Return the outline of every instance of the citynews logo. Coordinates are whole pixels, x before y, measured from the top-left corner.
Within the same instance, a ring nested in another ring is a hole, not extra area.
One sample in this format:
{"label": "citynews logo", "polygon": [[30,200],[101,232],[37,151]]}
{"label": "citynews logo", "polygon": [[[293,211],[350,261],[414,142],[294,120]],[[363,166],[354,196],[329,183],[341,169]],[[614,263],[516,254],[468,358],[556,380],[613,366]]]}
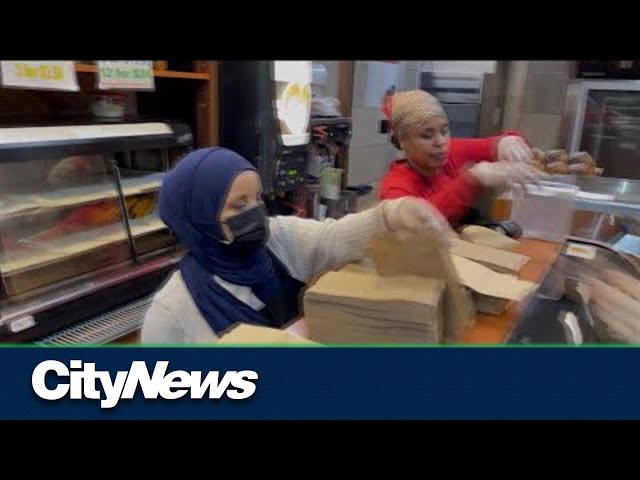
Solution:
{"label": "citynews logo", "polygon": [[[99,400],[101,409],[109,409],[115,407],[121,399],[133,399],[139,386],[145,399],[155,399],[159,397],[169,400],[175,400],[189,394],[191,399],[202,399],[207,395],[209,399],[219,399],[224,395],[233,400],[247,399],[255,393],[258,373],[250,370],[221,372],[217,371],[209,371],[204,378],[201,371],[184,371],[178,370],[167,373],[169,361],[157,361],[153,373],[149,374],[146,363],[142,361],[133,361],[128,371],[118,371],[113,379],[109,371],[97,371],[94,363],[84,363],[80,360],[70,360],[69,367],[64,363],[54,360],[46,360],[37,365],[32,374],[32,388],[40,398],[52,401],[59,400],[67,396],[71,399],[78,400],[84,399]],[[46,384],[46,376],[52,373],[58,377],[55,386]]]}

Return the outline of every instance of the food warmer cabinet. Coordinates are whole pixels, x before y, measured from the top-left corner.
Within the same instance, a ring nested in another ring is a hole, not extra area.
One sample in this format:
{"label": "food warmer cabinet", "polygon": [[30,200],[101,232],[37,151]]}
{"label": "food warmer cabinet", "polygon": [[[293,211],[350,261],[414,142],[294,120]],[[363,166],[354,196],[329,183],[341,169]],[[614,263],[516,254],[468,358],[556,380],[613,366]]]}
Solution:
{"label": "food warmer cabinet", "polygon": [[140,326],[151,296],[175,267],[182,253],[181,245],[158,217],[157,198],[163,175],[193,148],[193,136],[189,126],[179,123],[157,122],[134,122],[130,123],[44,126],[13,126],[0,129],[0,342],[28,342],[44,345],[84,343],[97,344],[108,343],[135,330]]}

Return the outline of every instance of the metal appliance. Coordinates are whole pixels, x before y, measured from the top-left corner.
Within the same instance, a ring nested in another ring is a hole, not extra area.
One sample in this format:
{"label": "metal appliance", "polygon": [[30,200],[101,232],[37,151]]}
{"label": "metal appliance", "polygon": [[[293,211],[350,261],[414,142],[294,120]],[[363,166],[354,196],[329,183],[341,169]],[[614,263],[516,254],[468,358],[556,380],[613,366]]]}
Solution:
{"label": "metal appliance", "polygon": [[340,198],[332,199],[321,198],[320,190],[318,186],[321,181],[321,173],[324,168],[339,168],[346,171],[348,163],[348,155],[352,132],[352,119],[347,117],[313,117],[311,121],[313,136],[310,146],[310,158],[308,171],[309,217],[317,219],[322,219],[326,217],[339,218],[357,209],[357,194],[346,189],[346,175],[342,174],[342,182],[340,194]]}
{"label": "metal appliance", "polygon": [[463,73],[422,72],[420,87],[435,96],[441,103],[449,119],[451,135],[455,137],[473,138],[478,136],[483,82],[483,74]]}

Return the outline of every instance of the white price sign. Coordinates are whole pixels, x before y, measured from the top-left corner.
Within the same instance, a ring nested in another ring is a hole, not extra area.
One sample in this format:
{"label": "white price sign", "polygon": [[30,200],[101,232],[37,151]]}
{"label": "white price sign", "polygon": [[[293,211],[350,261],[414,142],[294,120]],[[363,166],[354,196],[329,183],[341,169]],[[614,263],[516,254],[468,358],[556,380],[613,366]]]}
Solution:
{"label": "white price sign", "polygon": [[0,68],[1,74],[0,79],[3,86],[7,87],[41,89],[49,89],[71,91],[79,91],[75,67],[73,61],[0,61]]}
{"label": "white price sign", "polygon": [[154,90],[155,87],[152,61],[98,61],[98,90]]}

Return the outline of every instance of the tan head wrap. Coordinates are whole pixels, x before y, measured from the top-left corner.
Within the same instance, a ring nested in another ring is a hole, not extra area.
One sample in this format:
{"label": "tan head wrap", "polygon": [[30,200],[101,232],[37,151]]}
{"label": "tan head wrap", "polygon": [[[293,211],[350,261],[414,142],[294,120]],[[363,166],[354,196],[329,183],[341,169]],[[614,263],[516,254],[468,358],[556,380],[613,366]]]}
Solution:
{"label": "tan head wrap", "polygon": [[408,138],[414,134],[419,130],[427,119],[434,117],[442,117],[446,118],[446,114],[437,98],[423,90],[413,90],[396,93],[393,97],[391,111],[391,127],[394,135],[400,140]]}

